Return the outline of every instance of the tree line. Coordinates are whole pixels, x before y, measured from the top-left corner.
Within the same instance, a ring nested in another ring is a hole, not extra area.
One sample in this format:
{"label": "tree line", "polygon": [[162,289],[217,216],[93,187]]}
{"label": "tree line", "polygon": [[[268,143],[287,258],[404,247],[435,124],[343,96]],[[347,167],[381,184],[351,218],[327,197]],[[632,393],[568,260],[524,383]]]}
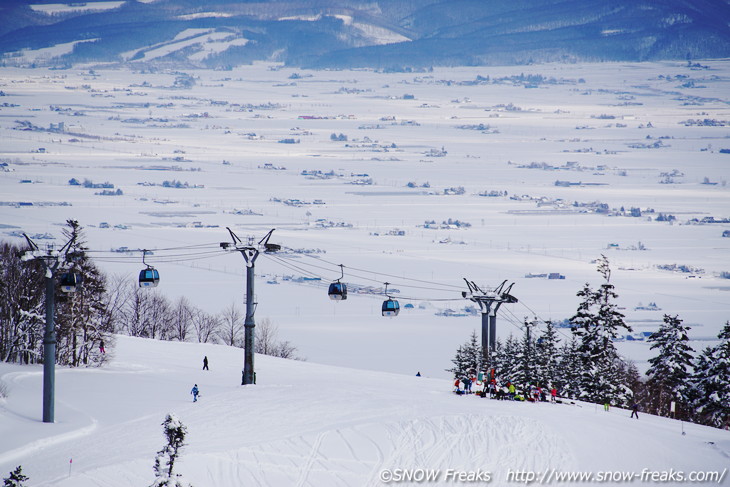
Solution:
{"label": "tree line", "polygon": [[598,288],[593,288],[587,282],[577,294],[581,299],[575,314],[569,320],[571,334],[562,341],[554,324],[548,321],[537,331],[537,320],[524,322],[522,337],[511,335],[504,341],[499,340],[485,362],[476,332],[457,350],[451,370],[456,378],[468,378],[476,371],[487,371],[485,381],[494,377],[499,386],[509,381],[519,390],[526,391],[532,386],[547,388],[557,387],[562,398],[626,407],[636,404],[649,413],[722,428],[730,428],[730,322],[726,323],[718,336],[718,343],[697,353],[690,345],[689,329],[678,316],[665,315],[659,329],[647,338],[656,355],[649,360],[650,365],[644,378],[634,364],[619,354],[613,342],[621,333],[632,331],[616,303],[617,293],[610,281],[609,260],[604,256],[598,260],[598,271],[604,279]]}
{"label": "tree line", "polygon": [[[244,328],[244,316],[234,303],[218,313],[209,313],[192,305],[184,296],[172,301],[157,290],[140,288],[135,280],[104,274],[88,255],[83,229],[76,220],[68,220],[62,234],[72,242],[68,252],[81,257],[65,263],[63,267],[79,276],[81,284],[74,293],[63,293],[57,281],[55,295],[56,309],[55,320],[57,339],[57,364],[69,366],[99,365],[104,362],[108,352],[113,350],[113,334],[119,334],[164,340],[220,343],[243,348]],[[0,241],[0,361],[27,364],[42,363],[45,322],[45,272],[43,264],[35,260],[24,261],[20,258],[28,248]],[[268,319],[262,319],[256,326],[256,352],[286,358],[297,358],[297,348],[289,342],[278,339],[278,328]]]}

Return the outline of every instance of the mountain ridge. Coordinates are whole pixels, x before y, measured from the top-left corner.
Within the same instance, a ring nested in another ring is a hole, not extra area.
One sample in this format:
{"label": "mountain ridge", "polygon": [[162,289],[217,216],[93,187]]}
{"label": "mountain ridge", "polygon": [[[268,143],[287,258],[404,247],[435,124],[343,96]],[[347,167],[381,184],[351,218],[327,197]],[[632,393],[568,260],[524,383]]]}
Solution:
{"label": "mountain ridge", "polygon": [[[223,69],[256,61],[278,61],[290,66],[309,68],[332,68],[419,69],[435,66],[514,64],[551,62],[687,60],[730,57],[730,3],[726,0],[669,0],[665,2],[614,0],[607,2],[598,0],[478,1],[473,0],[364,2],[352,0],[264,1],[254,2],[232,1],[172,0],[145,1],[99,2],[56,4],[16,0],[0,8],[0,14],[8,20],[0,30],[0,61],[4,65],[22,65],[31,62],[62,66],[80,63],[151,63],[141,53],[155,44],[172,41],[188,29],[209,29],[206,35],[155,58],[153,64]],[[71,42],[75,43],[70,52],[33,56],[33,51]]]}

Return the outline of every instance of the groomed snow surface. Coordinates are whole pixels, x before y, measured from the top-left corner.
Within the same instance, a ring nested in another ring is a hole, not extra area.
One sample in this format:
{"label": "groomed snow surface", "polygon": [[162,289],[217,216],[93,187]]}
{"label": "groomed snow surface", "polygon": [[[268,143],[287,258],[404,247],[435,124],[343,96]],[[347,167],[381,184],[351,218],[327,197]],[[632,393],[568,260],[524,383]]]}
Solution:
{"label": "groomed snow surface", "polygon": [[[0,374],[10,393],[0,405],[0,471],[3,477],[20,463],[32,486],[143,486],[152,484],[154,455],[165,444],[161,424],[168,412],[174,412],[188,428],[187,444],[175,468],[193,486],[376,486],[411,469],[433,470],[436,480],[422,484],[459,485],[446,477],[448,469],[482,476],[469,484],[484,484],[488,473],[491,485],[524,484],[531,472],[553,476],[566,472],[586,472],[595,476],[618,472],[636,473],[632,485],[675,482],[650,482],[649,472],[723,472],[730,462],[730,432],[646,415],[631,420],[629,411],[614,408],[608,412],[589,404],[519,403],[453,395],[450,381],[334,367],[261,356],[256,356],[257,385],[239,386],[243,350],[219,345],[155,341],[118,335],[108,363],[102,368],[57,369],[56,424],[41,423],[42,366],[0,365]],[[196,382],[201,390],[201,398],[194,404],[189,391]],[[203,355],[209,357],[210,371],[202,371]],[[565,485],[585,485],[596,482],[565,482]],[[711,484],[729,484],[727,472],[721,481]]]}

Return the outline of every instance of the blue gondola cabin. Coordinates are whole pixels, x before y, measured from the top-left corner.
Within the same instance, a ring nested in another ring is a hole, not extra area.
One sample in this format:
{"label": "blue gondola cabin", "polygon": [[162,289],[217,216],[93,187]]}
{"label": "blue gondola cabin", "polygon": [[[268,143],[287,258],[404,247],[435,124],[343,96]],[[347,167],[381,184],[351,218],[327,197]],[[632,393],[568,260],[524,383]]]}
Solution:
{"label": "blue gondola cabin", "polygon": [[382,309],[382,316],[387,316],[391,317],[393,316],[397,316],[400,310],[399,301],[395,300],[389,298],[389,299],[383,302]]}
{"label": "blue gondola cabin", "polygon": [[147,268],[140,271],[139,278],[139,287],[156,287],[159,282],[159,273],[156,269],[152,268]]}

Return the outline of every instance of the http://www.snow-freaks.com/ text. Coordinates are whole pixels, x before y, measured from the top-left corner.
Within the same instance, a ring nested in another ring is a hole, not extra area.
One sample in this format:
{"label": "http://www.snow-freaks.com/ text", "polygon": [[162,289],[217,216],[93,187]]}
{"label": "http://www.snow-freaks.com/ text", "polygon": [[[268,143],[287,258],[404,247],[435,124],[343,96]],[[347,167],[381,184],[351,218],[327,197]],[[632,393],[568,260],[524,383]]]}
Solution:
{"label": "http://www.snow-freaks.com/ text", "polygon": [[578,482],[585,483],[628,483],[632,482],[653,483],[701,483],[722,484],[727,474],[727,468],[721,471],[707,471],[653,470],[646,468],[638,471],[567,472],[549,468],[542,472],[528,470],[510,469],[499,475],[492,471],[479,469],[472,470],[410,468],[380,469],[379,480],[384,483],[432,483],[441,482],[454,483],[487,484],[498,480],[508,483],[531,485],[565,484]]}

